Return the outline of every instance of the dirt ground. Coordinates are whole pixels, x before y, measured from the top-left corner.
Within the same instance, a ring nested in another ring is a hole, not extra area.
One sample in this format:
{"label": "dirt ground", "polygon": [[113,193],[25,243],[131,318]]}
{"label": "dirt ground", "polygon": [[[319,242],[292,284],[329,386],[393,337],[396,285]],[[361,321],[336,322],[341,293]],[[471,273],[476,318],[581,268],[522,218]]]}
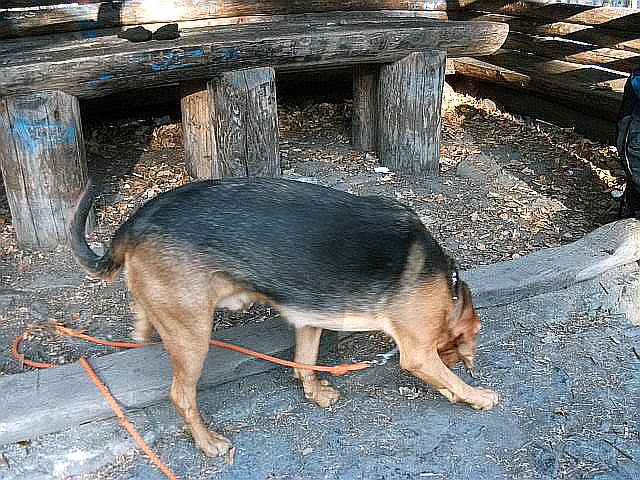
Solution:
{"label": "dirt ground", "polygon": [[[279,109],[283,174],[360,194],[389,196],[414,208],[438,241],[456,258],[461,269],[517,258],[544,247],[557,247],[577,239],[601,225],[617,219],[618,203],[610,194],[623,185],[613,147],[593,142],[567,130],[506,114],[491,102],[449,92],[444,112],[441,175],[417,178],[400,175],[395,172],[375,173],[380,164],[375,154],[351,151],[349,144],[350,103],[284,103]],[[17,247],[4,192],[0,196],[0,375],[14,374],[25,370],[9,353],[14,337],[30,326],[30,335],[25,350],[28,357],[60,364],[75,361],[81,354],[89,357],[107,354],[113,350],[59,338],[45,327],[51,319],[108,339],[129,339],[132,318],[122,279],[111,284],[86,278],[64,248],[48,253],[26,251]],[[160,192],[190,181],[183,162],[179,125],[170,116],[113,120],[84,126],[90,175],[102,188],[97,203],[97,227],[90,240],[97,248],[138,205]],[[249,312],[236,314],[216,313],[216,329],[278,315],[266,306],[254,306]],[[360,349],[367,350],[375,343],[385,344],[382,337],[366,337],[366,341],[347,345],[342,353],[347,357],[357,356]]]}
{"label": "dirt ground", "polygon": [[[391,196],[415,209],[437,240],[455,257],[461,269],[516,258],[543,247],[555,247],[574,240],[597,227],[616,219],[618,206],[610,191],[621,187],[621,175],[613,147],[597,144],[569,131],[503,114],[492,102],[449,92],[443,119],[441,176],[418,178],[374,171],[380,164],[375,154],[350,151],[349,140],[350,103],[286,103],[279,108],[283,173],[355,193]],[[27,353],[32,359],[66,363],[82,354],[90,356],[106,354],[111,350],[63,340],[38,326],[53,320],[108,338],[128,338],[132,326],[125,287],[121,280],[112,284],[86,279],[66,250],[44,253],[21,250],[16,244],[5,195],[0,191],[0,375],[20,372],[23,368],[10,356],[10,341],[32,324]],[[98,226],[91,240],[97,248],[136,207],[158,193],[189,181],[183,162],[180,126],[169,117],[114,120],[86,125],[87,155],[90,175],[102,188],[97,203]],[[267,308],[260,307],[246,315],[217,315],[216,329],[251,320],[252,315],[277,315]]]}

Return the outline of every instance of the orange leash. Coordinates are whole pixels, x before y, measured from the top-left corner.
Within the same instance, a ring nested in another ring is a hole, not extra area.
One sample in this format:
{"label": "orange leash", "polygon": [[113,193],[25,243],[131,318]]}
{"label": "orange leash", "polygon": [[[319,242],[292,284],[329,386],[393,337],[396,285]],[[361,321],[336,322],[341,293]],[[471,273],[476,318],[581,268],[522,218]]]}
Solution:
{"label": "orange leash", "polygon": [[[282,359],[246,348],[224,342],[217,340],[210,340],[210,345],[230,350],[287,367],[314,371],[328,373],[335,376],[340,376],[350,372],[363,370],[372,366],[371,362],[363,362],[348,364],[341,364],[333,366],[317,365],[311,365]],[[99,345],[120,348],[140,348],[151,344],[149,343],[135,343],[105,340],[85,334],[73,329],[64,326],[58,323],[53,322],[49,325],[60,333],[67,336],[84,340]],[[12,350],[14,356],[25,365],[36,368],[50,368],[55,365],[36,362],[27,359],[19,353],[18,349],[26,334],[26,332],[16,338]]]}
{"label": "orange leash", "polygon": [[134,425],[128,420],[115,399],[103,382],[99,378],[88,362],[84,357],[80,357],[79,362],[89,377],[106,399],[121,424],[138,444],[144,452],[151,460],[159,470],[172,480],[178,480],[178,478],[162,461],[149,447],[140,435]]}
{"label": "orange leash", "polygon": [[[103,395],[122,425],[156,466],[161,471],[171,480],[178,480],[177,476],[166,466],[148,446],[139,434],[134,425],[128,420],[115,399],[84,357],[80,357],[79,362],[89,377]],[[210,340],[210,345],[238,352],[283,366],[328,373],[337,376],[343,375],[349,372],[363,370],[372,366],[376,362],[362,362],[350,364],[342,364],[333,366],[311,365],[285,360],[228,343],[216,340]],[[84,340],[99,345],[120,348],[140,348],[149,345],[149,343],[143,344],[105,340],[85,334],[76,330],[66,327],[56,322],[51,322],[50,326],[63,335]],[[16,337],[11,348],[13,356],[23,365],[39,369],[53,368],[57,365],[34,361],[26,358],[19,350],[20,345],[26,338],[30,330],[30,328]]]}

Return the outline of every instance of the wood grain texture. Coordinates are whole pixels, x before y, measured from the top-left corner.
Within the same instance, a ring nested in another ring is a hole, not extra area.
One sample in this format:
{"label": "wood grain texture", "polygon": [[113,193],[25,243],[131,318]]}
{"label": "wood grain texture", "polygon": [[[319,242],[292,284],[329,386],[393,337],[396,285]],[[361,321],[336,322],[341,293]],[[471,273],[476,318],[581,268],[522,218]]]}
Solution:
{"label": "wood grain texture", "polygon": [[505,40],[508,29],[506,24],[477,22],[455,22],[421,19],[399,20],[338,24],[323,16],[322,20],[246,25],[233,25],[208,29],[196,29],[184,34],[177,41],[134,44],[119,39],[109,38],[69,41],[52,47],[48,41],[39,47],[24,51],[16,41],[0,55],[0,96],[57,89],[83,98],[100,96],[123,90],[164,85],[195,79],[208,79],[225,71],[267,66],[297,68],[303,66],[347,65],[395,61],[412,52],[436,49],[446,50],[450,56],[487,54],[495,51]]}
{"label": "wood grain texture", "polygon": [[595,7],[583,5],[560,3],[552,3],[544,4],[537,2],[498,0],[478,0],[464,4],[465,8],[481,11],[510,15],[514,15],[547,22],[565,21],[571,23],[592,26],[602,26],[624,32],[640,33],[640,11],[631,8],[615,7]]}
{"label": "wood grain texture", "polygon": [[499,22],[509,24],[510,32],[517,32],[542,36],[553,36],[562,37],[567,40],[589,44],[598,47],[640,52],[640,36],[636,33],[607,28],[606,26],[593,26],[571,23],[564,21],[550,21],[538,20],[510,15],[496,14],[489,14],[485,12],[471,11],[463,11],[455,14],[452,19],[465,20]]}
{"label": "wood grain texture", "polygon": [[544,37],[511,31],[503,48],[533,53],[538,56],[584,65],[592,65],[623,72],[630,73],[640,68],[640,52],[635,52],[608,48],[604,48],[564,39]]}
{"label": "wood grain texture", "polygon": [[209,100],[209,95],[205,84],[198,82],[202,89],[194,92],[186,88],[182,89],[181,105],[183,137],[183,144],[186,167],[191,177],[198,180],[212,178],[212,163],[215,156],[212,126],[210,121]]}
{"label": "wood grain texture", "polygon": [[[0,417],[0,444],[32,439],[42,434],[58,431],[79,423],[113,417],[111,409],[79,365],[75,363],[47,370],[33,371],[0,378],[0,403],[2,410]],[[167,400],[172,374],[171,361],[161,345],[154,345],[145,348],[120,352],[91,360],[91,365],[124,409],[134,409]],[[227,329],[215,334],[213,338],[255,349],[261,352],[286,358],[294,344],[293,332],[280,320],[269,320],[251,326]],[[238,353],[212,347],[207,358],[199,384],[200,389],[218,385],[274,368],[273,364],[253,359]]]}
{"label": "wood grain texture", "polygon": [[377,145],[377,119],[378,109],[377,105],[379,66],[374,64],[356,65],[353,70],[353,103],[351,131],[351,144],[354,149],[364,151],[372,151],[376,149]]}
{"label": "wood grain texture", "polygon": [[20,96],[11,96],[0,101],[0,165],[18,242],[22,247],[29,248],[52,249],[68,240],[68,223],[78,195],[87,182],[87,170],[78,102],[76,98],[61,92],[52,92]]}
{"label": "wood grain texture", "polygon": [[407,173],[439,173],[439,163],[442,91],[443,89],[446,54],[440,51],[415,53],[395,63],[381,66],[378,87],[378,152],[381,163],[391,169]]}
{"label": "wood grain texture", "polygon": [[576,242],[557,248],[546,248],[517,259],[479,267],[462,274],[474,293],[474,305],[479,308],[488,306],[509,304],[530,297],[566,288],[577,283],[594,278],[619,266],[632,263],[640,258],[640,222],[635,219],[625,219],[602,226]]}
{"label": "wood grain texture", "polygon": [[275,72],[273,68],[265,67],[224,73],[209,81],[208,86],[210,121],[215,153],[212,159],[212,178],[218,178],[229,176],[258,176],[275,177],[280,176],[277,105],[275,79]]}
{"label": "wood grain texture", "polygon": [[462,75],[488,81],[539,94],[581,111],[604,118],[615,120],[621,104],[623,87],[627,77],[626,74],[585,67],[585,66],[512,51],[506,51],[483,59],[461,58],[453,60],[456,72]]}
{"label": "wood grain texture", "polygon": [[[452,10],[466,4],[470,0],[442,0],[420,1],[392,0],[358,0],[354,1],[312,0],[308,1],[298,0],[204,0],[196,2],[192,0],[128,0],[123,2],[109,1],[74,2],[68,1],[35,1],[7,1],[0,4],[0,38],[4,38],[61,31],[72,31],[142,24],[162,23],[246,16],[264,16],[343,11],[392,10],[405,10],[419,12]],[[47,4],[47,9],[37,8]]]}

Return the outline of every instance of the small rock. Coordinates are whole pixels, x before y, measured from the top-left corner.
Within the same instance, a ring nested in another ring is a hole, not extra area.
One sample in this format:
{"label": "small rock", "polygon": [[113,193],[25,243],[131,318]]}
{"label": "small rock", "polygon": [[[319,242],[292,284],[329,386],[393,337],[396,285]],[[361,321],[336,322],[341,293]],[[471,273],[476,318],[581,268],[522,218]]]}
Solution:
{"label": "small rock", "polygon": [[400,386],[398,390],[399,390],[400,395],[411,400],[415,399],[419,397],[421,393],[421,391],[415,387]]}
{"label": "small rock", "polygon": [[309,447],[307,447],[303,449],[301,453],[303,456],[307,456],[313,453],[313,448]]}

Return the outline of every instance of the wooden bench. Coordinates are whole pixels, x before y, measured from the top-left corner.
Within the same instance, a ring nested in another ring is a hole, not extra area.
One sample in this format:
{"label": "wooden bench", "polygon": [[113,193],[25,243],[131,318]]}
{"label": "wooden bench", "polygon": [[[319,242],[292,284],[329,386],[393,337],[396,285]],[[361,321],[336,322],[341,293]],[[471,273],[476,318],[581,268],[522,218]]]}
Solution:
{"label": "wooden bench", "polygon": [[[392,1],[325,2],[141,0],[122,2],[82,2],[9,0],[0,13],[0,111],[0,164],[18,241],[21,246],[48,249],[67,241],[67,221],[78,191],[85,185],[87,176],[78,101],[133,89],[180,84],[183,92],[182,102],[185,150],[189,169],[195,178],[230,175],[280,175],[274,69],[319,68],[354,65],[354,149],[378,150],[382,161],[391,168],[407,171],[437,171],[439,154],[440,106],[446,56],[483,55],[496,51],[506,38],[508,27],[502,23],[437,20],[447,3]],[[133,43],[117,37],[122,26],[146,23],[151,31],[172,20],[180,22],[181,35],[177,40]]]}
{"label": "wooden bench", "polygon": [[[561,116],[571,116],[571,121],[582,120],[584,129],[589,127],[588,122],[609,121],[608,138],[612,132],[612,126],[620,106],[624,84],[630,72],[640,68],[640,10],[627,8],[597,7],[563,4],[550,4],[504,0],[476,0],[450,17],[460,20],[473,20],[502,22],[509,25],[510,31],[503,48],[496,53],[482,58],[458,58],[451,61],[456,74],[499,85],[500,94],[515,108],[538,108],[542,114],[549,114],[552,120],[562,120]],[[581,112],[584,116],[574,115],[572,111]],[[523,96],[523,92],[536,98]],[[514,92],[507,97],[504,92]]]}

